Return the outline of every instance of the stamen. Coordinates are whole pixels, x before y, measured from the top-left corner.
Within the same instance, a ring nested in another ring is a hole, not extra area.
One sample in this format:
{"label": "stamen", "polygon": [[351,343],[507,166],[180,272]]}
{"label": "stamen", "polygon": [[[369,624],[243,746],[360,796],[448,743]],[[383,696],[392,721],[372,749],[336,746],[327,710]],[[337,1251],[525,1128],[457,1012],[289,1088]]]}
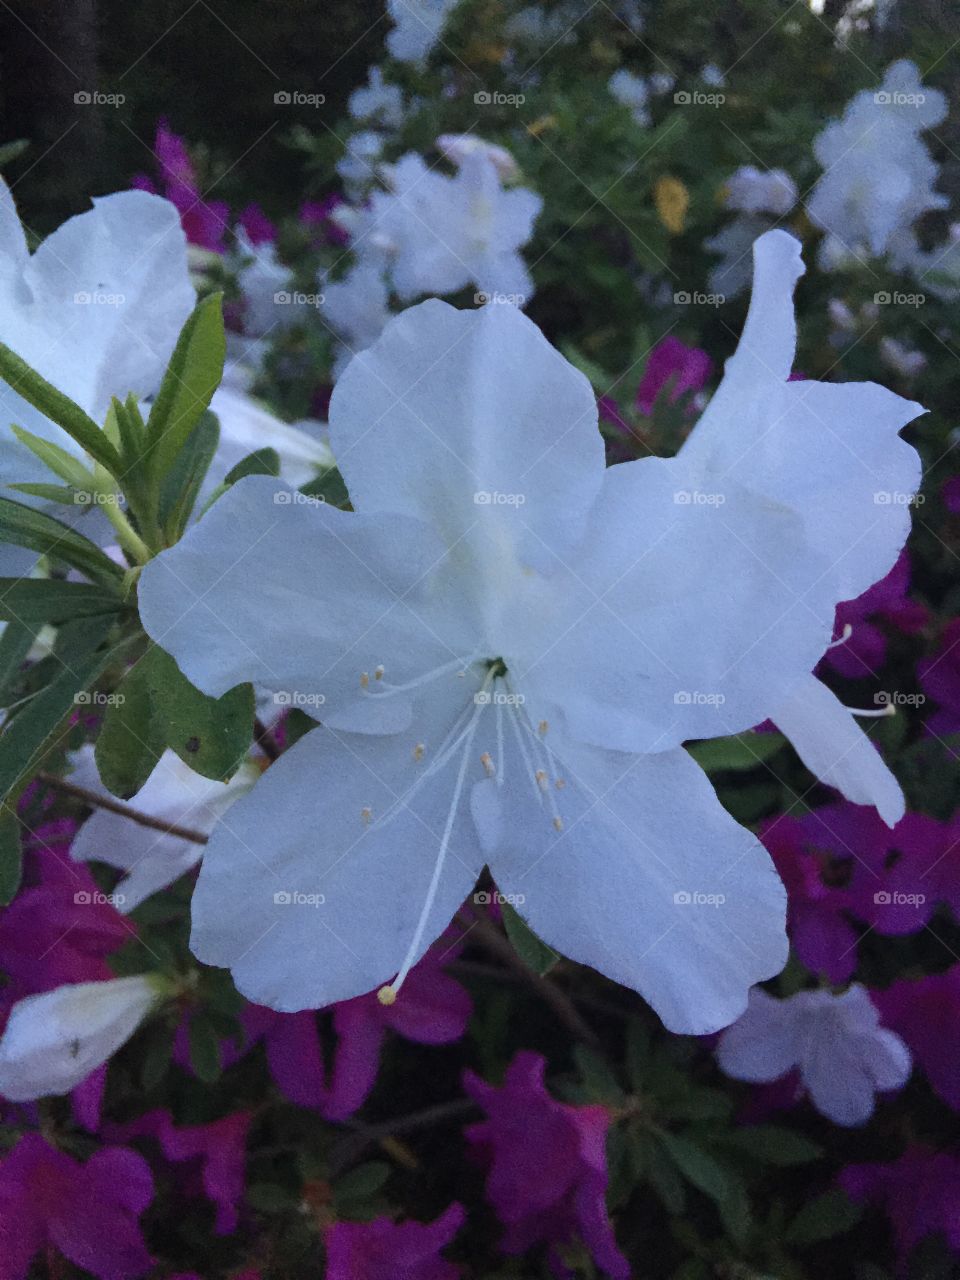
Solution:
{"label": "stamen", "polygon": [[361,817],[364,825],[369,825],[372,819],[372,808],[369,806],[365,806],[361,811]]}
{"label": "stamen", "polygon": [[548,721],[544,719],[539,722],[538,731],[542,737],[547,733],[549,728]]}
{"label": "stamen", "polygon": [[362,672],[360,678],[360,687],[363,689],[367,689],[369,686],[369,674],[366,672]]}
{"label": "stamen", "polygon": [[832,641],[827,647],[828,651],[833,649],[846,643],[853,633],[853,626],[847,622],[843,627],[841,636],[836,640]]}
{"label": "stamen", "polygon": [[546,792],[548,787],[548,776],[545,770],[541,769],[537,769],[535,773],[535,779],[541,791]]}
{"label": "stamen", "polygon": [[881,708],[873,709],[869,709],[845,708],[850,714],[858,717],[871,718],[886,718],[897,714],[897,708],[892,702],[884,704]]}
{"label": "stamen", "polygon": [[561,832],[563,829],[563,820],[558,816],[553,817],[553,826],[557,832]]}
{"label": "stamen", "polygon": [[381,664],[376,667],[374,672],[375,680],[380,681],[383,679],[385,667]]}
{"label": "stamen", "polygon": [[494,764],[489,752],[482,752],[480,759],[487,777],[494,777],[496,773]]}
{"label": "stamen", "polygon": [[370,674],[365,672],[361,675],[361,687],[368,692],[370,697],[384,698],[415,689],[423,686],[456,669],[458,677],[462,678],[466,676],[470,660],[465,668],[463,659],[458,658],[401,684],[392,684],[384,679],[385,667],[381,663],[374,669],[374,678],[379,686],[375,691],[370,689]]}
{"label": "stamen", "polygon": [[414,748],[413,753],[413,757],[415,761],[419,762],[424,758],[425,750],[425,745],[422,743],[418,743]]}
{"label": "stamen", "polygon": [[565,788],[566,784],[565,780],[561,778],[557,778],[555,781],[555,786],[557,790],[561,790]]}
{"label": "stamen", "polygon": [[[467,728],[463,736],[463,751],[450,806],[443,831],[439,850],[423,907],[408,952],[394,981],[378,991],[378,1001],[387,1006],[393,1003],[417,957],[427,923],[435,901],[453,829],[457,815],[471,755],[471,748],[486,702],[476,705]],[[488,676],[484,681],[484,689],[489,684],[492,676]]]}

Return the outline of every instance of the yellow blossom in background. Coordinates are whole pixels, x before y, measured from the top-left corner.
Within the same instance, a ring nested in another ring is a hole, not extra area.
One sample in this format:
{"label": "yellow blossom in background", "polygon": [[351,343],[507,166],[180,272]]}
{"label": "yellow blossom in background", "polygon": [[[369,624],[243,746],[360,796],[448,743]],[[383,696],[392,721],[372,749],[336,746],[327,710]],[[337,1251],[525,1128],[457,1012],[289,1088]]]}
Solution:
{"label": "yellow blossom in background", "polygon": [[689,193],[683,182],[676,178],[668,175],[658,179],[654,187],[654,199],[656,210],[661,221],[671,234],[680,234],[684,229],[686,216],[689,205]]}

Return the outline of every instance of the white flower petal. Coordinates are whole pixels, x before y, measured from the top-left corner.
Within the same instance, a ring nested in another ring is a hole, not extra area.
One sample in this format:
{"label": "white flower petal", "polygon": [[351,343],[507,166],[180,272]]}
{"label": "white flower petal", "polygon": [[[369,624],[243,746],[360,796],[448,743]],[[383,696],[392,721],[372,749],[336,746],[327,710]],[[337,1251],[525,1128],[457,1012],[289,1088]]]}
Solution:
{"label": "white flower petal", "polygon": [[[786,959],[785,892],[762,845],[723,811],[705,775],[683,750],[639,757],[564,746],[564,759],[544,765],[543,791],[516,746],[496,768],[504,770],[500,847],[489,855],[490,869],[503,893],[518,895],[517,909],[546,944],[640,992],[672,1031],[701,1035],[727,1025],[743,1010],[751,985],[779,971]],[[530,765],[537,765],[538,743],[528,743]]]}
{"label": "white flower petal", "polygon": [[770,715],[780,730],[787,736],[808,769],[824,782],[838,790],[852,803],[875,806],[884,822],[891,828],[904,816],[905,802],[901,788],[868,737],[857,725],[852,714],[827,687],[811,675],[795,687],[791,696],[770,710]]}
{"label": "white flower petal", "polygon": [[779,1079],[799,1064],[801,1052],[796,1033],[795,1019],[789,1015],[789,1003],[770,996],[761,989],[755,988],[750,993],[747,1011],[734,1023],[724,1031],[717,1046],[716,1056],[721,1069],[732,1078],[754,1083],[766,1083]]}
{"label": "white flower petal", "polygon": [[331,443],[357,511],[402,514],[429,522],[443,539],[463,576],[474,577],[477,594],[487,587],[493,607],[523,563],[535,563],[576,543],[603,478],[604,459],[594,395],[587,380],[548,344],[536,326],[513,307],[499,304],[461,312],[439,301],[428,301],[395,317],[374,346],[357,356],[340,377],[330,407]]}
{"label": "white flower petal", "polygon": [[[361,677],[384,664],[397,684],[458,657],[457,619],[438,618],[446,637],[433,628],[439,612],[426,597],[422,579],[443,554],[427,528],[410,518],[349,513],[309,500],[271,477],[252,476],[235,483],[181,542],[145,566],[139,585],[140,612],[147,634],[175,657],[188,679],[209,694],[219,695],[241,682],[250,680],[287,697],[287,703],[326,717],[367,699]],[[384,730],[396,731],[396,715]],[[393,713],[405,702],[390,702]]]}
{"label": "white flower petal", "polygon": [[58,1095],[69,1093],[128,1040],[160,995],[154,980],[146,975],[104,981],[68,985],[22,999],[14,1005],[0,1041],[0,1093],[12,1101],[25,1101],[53,1094]]}
{"label": "white flower petal", "polygon": [[[283,1011],[320,1007],[370,991],[396,976],[413,939],[440,849],[462,753],[429,773],[443,740],[463,711],[473,711],[472,693],[478,684],[452,675],[419,700],[414,725],[394,737],[362,737],[334,733],[325,726],[313,730],[271,766],[253,792],[230,809],[207,847],[193,901],[192,949],[203,962],[231,968],[237,986],[249,999]],[[421,955],[445,927],[475,882],[484,862],[466,803],[458,807],[436,897],[417,954]],[[483,775],[479,760],[473,761],[474,773]]]}

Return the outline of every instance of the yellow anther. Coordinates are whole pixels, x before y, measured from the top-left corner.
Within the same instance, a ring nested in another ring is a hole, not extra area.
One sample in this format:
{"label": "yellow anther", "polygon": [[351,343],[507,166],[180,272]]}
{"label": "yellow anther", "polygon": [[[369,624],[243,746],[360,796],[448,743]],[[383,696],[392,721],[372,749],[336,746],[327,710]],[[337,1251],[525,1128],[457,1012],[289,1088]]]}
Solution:
{"label": "yellow anther", "polygon": [[418,762],[423,759],[425,752],[425,744],[421,743],[417,743],[413,750],[413,759]]}
{"label": "yellow anther", "polygon": [[563,829],[563,820],[558,816],[553,818],[553,825],[556,831],[561,832]]}
{"label": "yellow anther", "polygon": [[363,672],[360,677],[360,686],[364,689],[368,688],[369,684],[369,675],[367,672]]}
{"label": "yellow anther", "polygon": [[541,720],[538,726],[538,730],[541,735],[545,735],[547,733],[549,726],[547,720]]}
{"label": "yellow anther", "polygon": [[538,769],[535,774],[536,781],[540,789],[545,792],[548,786],[548,777],[546,772],[542,769]]}
{"label": "yellow anther", "polygon": [[364,825],[368,825],[372,819],[372,808],[366,805],[361,812],[361,817]]}
{"label": "yellow anther", "polygon": [[566,785],[566,781],[561,778],[557,778],[555,782],[555,786],[557,790],[562,790]]}
{"label": "yellow anther", "polygon": [[484,769],[488,777],[493,777],[495,774],[495,767],[491,756],[489,752],[483,752],[480,759]]}
{"label": "yellow anther", "polygon": [[397,991],[390,985],[384,985],[377,991],[377,998],[380,1004],[387,1007],[394,1005],[397,998]]}
{"label": "yellow anther", "polygon": [[377,681],[382,680],[384,673],[384,666],[381,664],[375,668],[374,676]]}

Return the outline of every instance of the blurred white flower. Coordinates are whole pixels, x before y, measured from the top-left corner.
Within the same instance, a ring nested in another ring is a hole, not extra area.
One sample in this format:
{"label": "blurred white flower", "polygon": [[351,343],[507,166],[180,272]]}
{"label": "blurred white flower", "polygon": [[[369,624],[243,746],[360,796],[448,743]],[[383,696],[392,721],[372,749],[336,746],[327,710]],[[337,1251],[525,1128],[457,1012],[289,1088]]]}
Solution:
{"label": "blurred white flower", "polygon": [[387,0],[387,12],[394,25],[386,40],[387,48],[391,56],[402,62],[423,63],[439,39],[450,13],[456,6],[458,0]]}
{"label": "blurred white flower", "polygon": [[710,252],[722,255],[721,261],[712,268],[707,278],[710,291],[728,298],[734,297],[750,286],[752,272],[752,252],[754,242],[771,227],[769,219],[759,215],[741,214],[732,220],[714,236],[705,241],[705,248]]}
{"label": "blurred white flower", "polygon": [[277,294],[288,295],[290,280],[290,269],[278,258],[275,245],[269,241],[254,243],[243,228],[236,228],[236,251],[239,264],[235,274],[244,301],[244,329],[250,336],[261,337],[273,330],[285,328],[296,321],[303,308],[292,305],[277,306]]}
{"label": "blurred white flower", "polygon": [[804,991],[780,1001],[758,988],[751,990],[747,1011],[722,1034],[717,1050],[718,1063],[728,1076],[753,1083],[771,1082],[798,1068],[804,1088],[817,1110],[838,1125],[853,1126],[865,1123],[873,1113],[876,1092],[901,1088],[911,1073],[911,1056],[901,1037],[879,1025],[879,1014],[864,986],[855,984],[839,996],[826,990]]}
{"label": "blurred white flower", "polygon": [[790,175],[780,168],[763,171],[752,165],[746,165],[737,169],[725,183],[725,203],[730,209],[749,214],[768,213],[781,216],[790,211],[797,199],[797,187]]}
{"label": "blurred white flower", "polygon": [[376,66],[369,68],[367,85],[359,87],[350,94],[348,101],[348,113],[356,120],[371,121],[388,128],[397,128],[402,124],[404,115],[404,96],[400,87],[385,82],[382,70]]}
{"label": "blurred white flower", "polygon": [[629,109],[636,123],[647,128],[650,123],[648,104],[651,93],[650,87],[646,80],[625,69],[622,68],[613,73],[608,82],[608,90],[617,102]]}
{"label": "blurred white flower", "polygon": [[351,198],[357,197],[375,180],[377,172],[376,167],[382,152],[383,140],[380,134],[370,130],[365,130],[352,135],[348,140],[345,154],[336,165],[336,170]]}
{"label": "blurred white flower", "polygon": [[814,140],[815,155],[825,171],[807,201],[807,211],[812,221],[827,233],[821,248],[821,264],[827,270],[863,256],[881,256],[890,250],[898,233],[906,231],[924,210],[947,207],[947,198],[933,190],[939,171],[919,135],[922,130],[940,122],[946,114],[946,99],[940,91],[923,87],[914,63],[902,59],[889,67],[879,91],[861,90],[848,104],[841,119],[831,122]]}
{"label": "blurred white flower", "polygon": [[506,148],[486,141],[470,134],[442,134],[436,140],[437,149],[449,160],[460,167],[468,156],[481,155],[491,161],[501,179],[505,181],[515,178],[518,173],[518,167],[515,159]]}
{"label": "blurred white flower", "polygon": [[880,354],[885,364],[896,372],[907,378],[916,377],[927,365],[927,358],[923,353],[890,336],[885,336],[880,339],[879,348]]}
{"label": "blurred white flower", "polygon": [[[169,885],[199,863],[205,846],[177,835],[155,830],[105,809],[96,809],[82,824],[70,848],[71,857],[78,862],[99,861],[125,872],[115,891],[116,908],[124,914],[133,910],[145,899]],[[244,764],[227,784],[208,779],[192,771],[173,751],[165,751],[145,784],[129,802],[141,812],[169,824],[208,835],[227,808],[255,784],[260,769],[251,762]],[[88,744],[74,755],[71,779],[89,790],[109,796],[97,773],[93,746]]]}
{"label": "blurred white flower", "polygon": [[14,1004],[0,1042],[0,1094],[15,1102],[68,1093],[117,1051],[131,1036],[164,992],[163,981],[153,974],[67,985],[25,998]]}

